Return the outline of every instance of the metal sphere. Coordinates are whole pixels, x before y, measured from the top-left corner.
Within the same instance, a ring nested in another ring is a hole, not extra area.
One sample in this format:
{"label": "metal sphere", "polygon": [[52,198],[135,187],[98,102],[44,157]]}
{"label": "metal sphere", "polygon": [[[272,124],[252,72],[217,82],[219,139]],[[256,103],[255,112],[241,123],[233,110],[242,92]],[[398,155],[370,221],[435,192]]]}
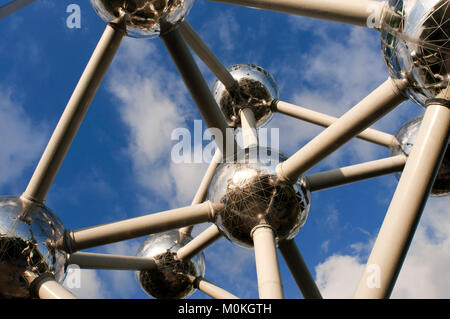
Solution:
{"label": "metal sphere", "polygon": [[[194,0],[90,0],[91,4],[101,19],[107,23],[111,22],[123,14],[127,15],[126,18],[126,29],[127,35],[137,38],[151,38],[159,36],[161,32],[161,25],[175,25],[183,20],[188,14],[193,5]],[[170,30],[169,27],[165,32]]]}
{"label": "metal sphere", "polygon": [[[397,133],[396,137],[400,143],[400,146],[396,147],[391,147],[390,152],[392,156],[403,154],[409,155],[410,152],[413,145],[421,124],[423,116],[419,116],[409,121],[404,125],[400,129]],[[431,195],[440,196],[450,195],[450,147],[447,147],[445,155],[437,176],[431,191]],[[396,174],[396,176],[399,180],[401,174]]]}
{"label": "metal sphere", "polygon": [[205,270],[205,266],[203,253],[197,255],[188,260],[182,261],[177,259],[177,251],[183,246],[193,239],[188,236],[184,235],[181,243],[180,240],[180,235],[178,230],[172,230],[166,232],[152,235],[148,237],[138,251],[137,256],[142,257],[153,258],[157,266],[156,270],[136,271],[136,277],[142,289],[151,297],[161,299],[176,299],[187,298],[196,290],[190,277],[204,276]]}
{"label": "metal sphere", "polygon": [[248,149],[238,153],[237,161],[227,162],[220,164],[215,173],[209,187],[207,197],[211,202],[224,204],[223,208],[216,212],[217,219],[216,224],[230,241],[244,247],[253,247],[251,232],[255,226],[265,223],[270,225],[276,233],[277,242],[284,239],[292,239],[304,225],[310,206],[310,193],[300,181],[293,185],[279,180],[276,174],[276,166],[281,162],[287,159],[285,155],[269,148],[260,147]]}
{"label": "metal sphere", "polygon": [[389,0],[389,6],[385,9],[382,24],[381,40],[383,54],[391,76],[397,79],[407,78],[410,84],[407,95],[423,107],[427,99],[436,97],[449,86],[450,54],[450,2],[446,0]]}
{"label": "metal sphere", "polygon": [[274,115],[271,109],[272,101],[279,98],[279,91],[276,83],[273,77],[265,70],[258,66],[250,64],[241,64],[232,66],[229,70],[234,79],[238,82],[238,86],[232,90],[228,91],[220,81],[216,81],[213,89],[214,97],[226,119],[230,127],[240,127],[240,120],[239,111],[244,108],[251,108],[254,113],[257,127],[261,127],[268,123]]}
{"label": "metal sphere", "polygon": [[64,234],[64,227],[58,218],[45,206],[32,205],[18,197],[11,197],[0,197],[0,298],[30,298],[28,286],[22,276],[25,270],[31,271],[36,274],[50,273],[60,282],[64,279],[66,259],[66,254],[56,248],[56,243]]}

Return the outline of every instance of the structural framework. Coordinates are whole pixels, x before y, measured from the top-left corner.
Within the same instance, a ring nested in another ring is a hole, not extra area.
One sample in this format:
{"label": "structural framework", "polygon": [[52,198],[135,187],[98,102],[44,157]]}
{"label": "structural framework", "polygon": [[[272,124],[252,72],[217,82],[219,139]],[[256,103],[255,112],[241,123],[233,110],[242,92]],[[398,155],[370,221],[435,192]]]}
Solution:
{"label": "structural framework", "polygon": [[[277,86],[271,75],[259,66],[243,64],[225,68],[185,19],[195,0],[91,0],[91,4],[107,26],[22,196],[0,198],[0,296],[6,297],[76,298],[61,285],[68,264],[76,264],[82,268],[136,270],[136,276],[143,290],[154,298],[185,298],[197,289],[214,298],[237,298],[204,278],[204,262],[202,251],[223,235],[236,244],[254,248],[260,298],[284,298],[276,249],[280,250],[305,299],[322,297],[293,239],[305,223],[310,205],[310,192],[395,172],[401,177],[366,266],[380,269],[379,285],[374,287],[366,270],[355,292],[354,298],[389,298],[429,195],[444,196],[450,194],[450,159],[446,151],[449,139],[450,113],[449,73],[450,63],[450,2],[446,0],[392,0],[388,1],[350,0],[212,0],[220,2],[328,20],[371,28],[381,34],[382,50],[390,75],[388,79],[339,119],[279,100]],[[143,38],[161,37],[208,127],[215,130],[217,151],[190,206],[78,230],[67,230],[58,219],[44,204],[47,194],[93,98],[125,35]],[[257,128],[265,125],[277,111],[327,128],[289,158],[277,150],[259,146]],[[387,147],[392,153],[388,158],[309,175],[304,173],[354,137]],[[408,98],[412,99],[425,109],[424,115],[405,124],[395,136],[368,127]],[[86,249],[149,235],[135,257],[81,252]],[[191,53],[191,48],[218,78],[212,93],[208,87]],[[33,1],[17,0],[0,7],[0,18],[4,18]],[[241,149],[234,139],[227,142],[225,138],[230,130],[242,131],[244,144]],[[211,221],[211,226],[194,238],[190,237],[193,225]]]}

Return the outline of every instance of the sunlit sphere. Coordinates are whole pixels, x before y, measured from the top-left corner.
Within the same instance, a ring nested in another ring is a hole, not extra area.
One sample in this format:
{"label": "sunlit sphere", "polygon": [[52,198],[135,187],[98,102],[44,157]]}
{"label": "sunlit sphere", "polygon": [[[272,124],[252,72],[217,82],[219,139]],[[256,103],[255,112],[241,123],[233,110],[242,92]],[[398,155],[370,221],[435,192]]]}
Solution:
{"label": "sunlit sphere", "polygon": [[389,8],[385,10],[382,25],[382,49],[391,77],[398,79],[408,78],[409,82],[408,95],[421,106],[425,106],[426,100],[437,97],[449,85],[450,55],[450,1],[446,0],[389,0]]}
{"label": "sunlit sphere", "polygon": [[[419,116],[409,121],[404,125],[400,129],[396,135],[397,138],[401,145],[397,147],[391,147],[390,151],[392,156],[403,154],[409,155],[415,140],[421,124],[423,116]],[[443,161],[439,170],[431,191],[431,195],[440,196],[450,195],[450,147],[447,147],[444,157]],[[397,178],[400,178],[401,174],[396,174]]]}
{"label": "sunlit sphere", "polygon": [[111,22],[120,16],[126,14],[126,29],[127,35],[137,38],[150,38],[159,36],[161,32],[161,26],[163,25],[166,32],[172,29],[171,27],[182,21],[188,14],[193,5],[194,0],[90,0],[91,4],[101,19],[107,23]]}
{"label": "sunlit sphere", "polygon": [[287,159],[285,155],[269,148],[261,147],[244,150],[238,153],[237,161],[227,161],[219,165],[209,186],[207,197],[212,203],[221,203],[225,206],[216,212],[216,224],[226,237],[234,243],[244,247],[253,247],[251,233],[254,227],[263,223],[268,224],[274,229],[277,242],[284,239],[292,239],[304,225],[310,206],[310,193],[300,181],[292,185],[282,181],[276,176],[276,166],[281,162]]}
{"label": "sunlit sphere", "polygon": [[261,127],[268,123],[274,115],[271,109],[272,101],[279,98],[279,91],[276,83],[273,77],[265,70],[258,66],[250,64],[239,64],[229,68],[230,73],[239,84],[235,89],[228,91],[222,83],[217,80],[213,88],[214,97],[226,119],[230,127],[241,127],[239,111],[244,108],[251,108],[254,113],[257,127]]}
{"label": "sunlit sphere", "polygon": [[205,266],[203,253],[198,254],[189,260],[181,261],[177,259],[177,251],[193,239],[185,234],[180,243],[180,235],[178,230],[172,230],[166,232],[152,235],[148,237],[138,251],[137,256],[142,257],[153,258],[157,266],[155,270],[136,271],[136,277],[142,289],[151,297],[159,299],[177,299],[186,298],[196,291],[191,279],[194,277],[203,277],[205,272]]}
{"label": "sunlit sphere", "polygon": [[28,287],[22,276],[26,269],[38,275],[48,273],[53,274],[58,282],[64,280],[64,269],[67,257],[65,253],[55,248],[58,240],[62,238],[65,229],[60,221],[47,207],[28,204],[18,197],[0,197],[0,298],[31,298]]}

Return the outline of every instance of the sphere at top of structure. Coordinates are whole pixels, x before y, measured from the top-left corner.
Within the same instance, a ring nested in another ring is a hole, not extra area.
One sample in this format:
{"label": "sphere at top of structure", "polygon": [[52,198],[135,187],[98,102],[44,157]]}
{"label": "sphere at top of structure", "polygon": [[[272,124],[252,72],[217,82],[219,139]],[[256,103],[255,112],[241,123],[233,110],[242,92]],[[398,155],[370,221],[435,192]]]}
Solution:
{"label": "sphere at top of structure", "polygon": [[240,110],[244,108],[249,108],[253,110],[255,117],[257,127],[261,127],[268,123],[273,116],[271,105],[274,100],[279,98],[279,92],[278,87],[272,75],[262,68],[252,64],[239,64],[229,68],[230,73],[239,85],[230,91],[220,81],[216,81],[213,88],[214,97],[226,119],[230,127],[240,127]]}
{"label": "sphere at top of structure", "polygon": [[[405,123],[397,133],[396,137],[400,143],[400,146],[395,147],[391,147],[390,152],[392,156],[398,155],[402,154],[409,155],[421,125],[424,116],[419,116]],[[450,194],[450,147],[447,147],[444,157],[443,161],[437,175],[430,194],[436,196],[444,196]],[[399,172],[396,176],[399,179],[401,175]]]}
{"label": "sphere at top of structure", "polygon": [[205,272],[205,265],[203,253],[198,254],[189,260],[177,260],[177,253],[178,250],[192,240],[191,236],[184,235],[180,243],[180,234],[178,230],[172,230],[166,232],[150,235],[138,250],[137,256],[149,258],[153,258],[156,264],[156,269],[136,271],[136,278],[143,290],[151,297],[159,299],[176,299],[187,298],[195,292],[195,288],[191,278],[203,277]]}
{"label": "sphere at top of structure", "polygon": [[446,90],[449,84],[450,58],[450,2],[446,0],[390,0],[383,15],[381,38],[383,54],[391,76],[396,79],[408,78],[409,82],[407,93],[409,97],[420,105],[425,106],[427,99],[439,97],[449,98]]}
{"label": "sphere at top of structure", "polygon": [[56,248],[56,244],[63,236],[65,229],[61,222],[47,207],[35,205],[18,197],[6,196],[0,198],[0,298],[31,298],[27,284],[23,279],[22,275],[27,270],[39,275],[46,273],[54,275],[56,280],[60,282],[64,279],[67,256],[66,253]]}
{"label": "sphere at top of structure", "polygon": [[[126,14],[126,32],[130,37],[141,38],[151,38],[159,36],[161,32],[161,25],[168,26],[173,26],[182,21],[189,13],[195,0],[90,0],[91,4],[97,13],[104,22],[109,23],[121,16]],[[166,32],[170,30],[170,27],[166,27]]]}
{"label": "sphere at top of structure", "polygon": [[283,154],[273,149],[262,147],[255,147],[238,152],[237,161],[227,161],[219,165],[209,186],[207,197],[211,202],[224,204],[223,208],[216,212],[216,223],[219,228],[230,241],[244,247],[253,247],[251,233],[254,227],[264,223],[272,227],[276,235],[277,242],[284,239],[292,239],[304,225],[310,208],[310,193],[301,181],[292,184],[281,181],[276,174],[276,166],[288,158]]}

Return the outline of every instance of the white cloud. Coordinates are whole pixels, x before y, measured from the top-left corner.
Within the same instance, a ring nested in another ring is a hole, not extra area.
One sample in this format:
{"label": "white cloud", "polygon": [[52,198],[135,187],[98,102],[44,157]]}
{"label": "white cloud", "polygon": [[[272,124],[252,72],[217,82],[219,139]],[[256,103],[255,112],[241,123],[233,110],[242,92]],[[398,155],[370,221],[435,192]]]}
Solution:
{"label": "white cloud", "polygon": [[[449,298],[450,275],[448,271],[450,267],[450,198],[431,198],[428,203],[406,259],[392,294],[392,298]],[[317,283],[325,298],[352,298],[363,271],[363,262],[366,258],[368,249],[372,246],[373,239],[366,243],[358,243],[351,245],[356,253],[349,255],[334,254],[316,267]]]}
{"label": "white cloud", "polygon": [[2,150],[0,153],[0,187],[7,185],[20,177],[22,173],[39,155],[45,142],[46,132],[42,125],[38,125],[31,120],[20,104],[13,100],[13,91],[0,87],[0,138],[2,145]]}

